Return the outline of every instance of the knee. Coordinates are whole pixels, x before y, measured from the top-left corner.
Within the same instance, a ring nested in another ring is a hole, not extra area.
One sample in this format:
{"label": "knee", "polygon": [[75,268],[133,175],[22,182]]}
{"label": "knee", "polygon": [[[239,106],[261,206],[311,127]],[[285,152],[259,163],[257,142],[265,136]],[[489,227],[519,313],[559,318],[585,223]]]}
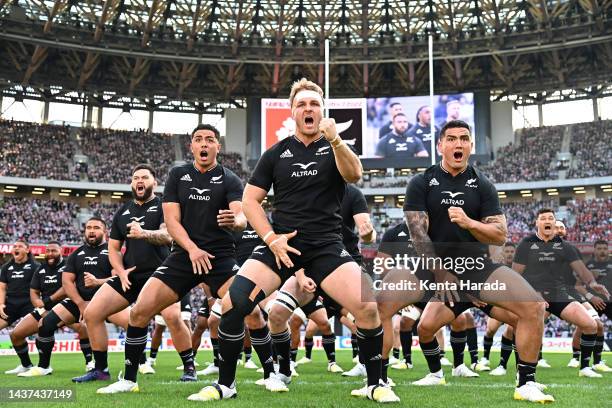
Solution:
{"label": "knee", "polygon": [[281,330],[287,326],[288,318],[289,318],[288,311],[286,308],[275,303],[271,308],[268,317],[268,321],[270,326],[275,332]]}
{"label": "knee", "polygon": [[265,321],[264,321],[260,311],[259,307],[256,307],[245,319],[245,323],[248,329],[257,329],[261,328],[265,325]]}
{"label": "knee", "polygon": [[543,302],[523,302],[525,303],[518,303],[523,306],[517,311],[518,317],[520,319],[533,321],[544,322],[546,309],[546,304]]}
{"label": "knee", "polygon": [[377,306],[375,302],[367,302],[369,303],[364,303],[362,307],[357,311],[351,311],[351,312],[355,318],[356,322],[360,324],[371,322],[377,320],[379,317],[378,310]]}
{"label": "knee", "polygon": [[14,343],[19,340],[19,337],[15,330],[14,330],[9,333],[9,337],[12,344],[16,344]]}
{"label": "knee", "polygon": [[[129,316],[129,320],[131,325],[138,327],[143,327],[149,323],[151,316],[145,312],[141,306],[137,303],[130,309]],[[157,324],[156,329],[157,331]]]}
{"label": "knee", "polygon": [[332,329],[330,323],[327,321],[326,321],[319,325],[319,327],[320,331],[324,334],[328,334],[332,332]]}
{"label": "knee", "polygon": [[431,319],[427,320],[420,320],[420,321],[417,327],[417,330],[419,337],[428,338],[436,337],[435,336],[439,328]]}
{"label": "knee", "polygon": [[586,321],[584,325],[583,324],[581,328],[584,334],[594,334],[596,333],[598,328],[595,319],[591,318],[590,319]]}
{"label": "knee", "polygon": [[83,317],[83,319],[88,327],[94,325],[100,321],[98,314],[96,311],[89,307],[87,307],[84,312]]}

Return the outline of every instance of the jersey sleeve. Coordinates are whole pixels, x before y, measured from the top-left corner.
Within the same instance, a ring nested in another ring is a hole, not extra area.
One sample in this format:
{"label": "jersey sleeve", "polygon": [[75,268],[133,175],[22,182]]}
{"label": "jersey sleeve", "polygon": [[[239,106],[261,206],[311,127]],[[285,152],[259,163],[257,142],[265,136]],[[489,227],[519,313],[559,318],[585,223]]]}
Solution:
{"label": "jersey sleeve", "polygon": [[567,262],[573,262],[579,260],[581,260],[581,257],[577,248],[570,244],[566,242],[564,242],[565,251],[564,252]]}
{"label": "jersey sleeve", "polygon": [[64,269],[62,273],[71,273],[76,274],[76,258],[78,250],[78,249],[72,253],[68,258]]}
{"label": "jersey sleeve", "polygon": [[111,227],[110,238],[116,240],[120,241],[124,241],[126,239],[123,235],[119,226],[119,222],[121,215],[124,210],[124,209],[123,205],[115,214],[113,218]]}
{"label": "jersey sleeve", "polygon": [[226,198],[228,203],[236,201],[241,201],[243,193],[243,186],[241,181],[235,174],[231,174],[231,177],[228,177],[226,188]]}
{"label": "jersey sleeve", "polygon": [[178,184],[177,175],[178,169],[174,168],[170,170],[164,189],[163,195],[162,202],[170,202],[179,203]]}
{"label": "jersey sleeve", "polygon": [[40,273],[39,273],[41,269],[38,269],[33,275],[30,284],[30,288],[33,289],[40,290],[40,279],[39,277]]}
{"label": "jersey sleeve", "polygon": [[271,188],[273,181],[274,164],[273,161],[273,153],[277,150],[271,149],[265,152],[258,161],[256,166],[248,182],[248,184],[255,186],[267,191]]}
{"label": "jersey sleeve", "polygon": [[355,188],[354,192],[354,196],[352,202],[352,215],[360,214],[361,213],[369,213],[369,212],[366,200],[364,196],[361,192],[361,191],[356,188]]}
{"label": "jersey sleeve", "polygon": [[513,261],[515,263],[523,265],[527,265],[528,257],[528,250],[529,246],[527,241],[526,240],[522,240],[519,244],[516,249],[515,254]]}
{"label": "jersey sleeve", "polygon": [[0,269],[0,282],[7,283],[8,283],[8,278],[7,274],[8,274],[7,270],[8,266],[8,263],[4,265]]}
{"label": "jersey sleeve", "polygon": [[403,209],[405,211],[427,211],[426,204],[426,185],[425,178],[423,174],[419,174],[411,179],[407,187],[405,195],[405,201]]}
{"label": "jersey sleeve", "polygon": [[499,199],[498,193],[494,185],[487,179],[481,179],[480,185],[482,202],[481,203],[481,210],[480,214],[481,218],[490,216],[503,214],[500,204]]}
{"label": "jersey sleeve", "polygon": [[427,151],[423,143],[420,138],[416,137],[414,137],[414,139],[416,146],[416,153],[420,153],[422,151]]}

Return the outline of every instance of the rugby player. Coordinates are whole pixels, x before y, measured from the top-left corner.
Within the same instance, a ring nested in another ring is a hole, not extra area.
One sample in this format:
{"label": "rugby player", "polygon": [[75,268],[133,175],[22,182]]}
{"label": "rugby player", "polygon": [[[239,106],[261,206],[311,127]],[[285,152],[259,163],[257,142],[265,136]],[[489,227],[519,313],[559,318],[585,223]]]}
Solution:
{"label": "rugby player", "polygon": [[[240,180],[232,171],[217,163],[217,155],[220,149],[220,133],[215,127],[207,124],[200,124],[193,131],[191,137],[191,149],[195,162],[171,168],[166,182],[162,201],[164,220],[168,232],[173,239],[173,246],[170,254],[147,281],[130,311],[125,350],[125,376],[109,386],[98,389],[98,393],[134,392],[139,390],[136,380],[140,357],[146,346],[148,325],[153,316],[178,301],[197,285],[204,282],[215,297],[222,296],[226,291],[239,267],[236,263],[233,237],[231,231],[244,229],[246,222],[241,206],[242,185]],[[184,369],[191,377],[196,378],[193,352],[190,340],[182,347],[177,347]],[[257,313],[257,324],[265,324]]]}
{"label": "rugby player", "polygon": [[[513,269],[520,273],[541,293],[547,304],[546,311],[570,323],[579,327],[582,333],[580,341],[580,365],[579,376],[594,378],[602,377],[589,366],[590,359],[595,343],[597,328],[597,324],[595,320],[581,304],[569,295],[563,275],[564,268],[569,266],[588,287],[608,298],[609,294],[603,285],[598,284],[589,270],[585,267],[575,249],[556,235],[555,222],[555,215],[552,209],[543,208],[538,211],[536,222],[536,233],[526,236],[518,245],[513,263]],[[521,360],[525,359],[519,348],[518,353]]]}
{"label": "rugby player", "polygon": [[[254,309],[258,303],[278,288],[297,270],[303,268],[311,282],[350,312],[356,320],[360,351],[363,355],[368,373],[369,398],[382,402],[399,400],[390,388],[379,385],[381,365],[382,329],[372,294],[362,290],[362,272],[342,243],[340,209],[346,182],[353,183],[360,179],[362,172],[361,161],[337,134],[334,119],[322,118],[323,92],[319,86],[304,79],[293,84],[289,100],[293,119],[297,122],[295,135],[282,140],[263,153],[245,189],[243,203],[246,216],[267,247],[255,250],[240,270],[223,301],[223,314],[219,328],[220,340],[220,370],[218,382],[191,396],[192,400],[217,400],[235,397],[237,393],[235,383],[236,361],[241,349],[244,336],[244,317]],[[271,226],[261,205],[270,187],[274,188],[274,206]],[[290,383],[290,362],[280,360],[278,377],[285,383]],[[290,349],[289,331],[272,334],[274,341]],[[300,305],[308,303],[314,294],[296,299]],[[291,351],[282,349],[280,354],[288,355]]]}
{"label": "rugby player", "polygon": [[[523,361],[519,365],[519,382],[514,393],[515,399],[539,402],[555,400],[552,396],[543,394],[534,381],[538,350],[542,339],[544,304],[535,290],[521,277],[509,268],[492,262],[488,257],[488,245],[502,245],[506,242],[507,230],[506,221],[500,207],[497,191],[484,174],[467,163],[473,147],[472,131],[466,122],[451,119],[441,130],[438,148],[442,156],[442,161],[411,179],[407,188],[404,209],[407,224],[417,252],[431,259],[441,259],[455,267],[448,270],[438,264],[432,269],[439,290],[437,296],[441,301],[430,301],[423,312],[418,328],[421,346],[430,367],[430,374],[416,384],[423,385],[443,384],[443,373],[439,364],[439,350],[435,335],[439,328],[455,319],[462,310],[460,293],[468,298],[487,303],[486,308],[492,313],[492,304],[509,312],[518,318],[516,325],[516,343]],[[459,259],[466,260],[465,270],[459,271],[456,266]],[[470,285],[467,290],[459,292],[453,290],[461,287],[462,283]],[[468,267],[467,259],[472,259],[472,267]]]}

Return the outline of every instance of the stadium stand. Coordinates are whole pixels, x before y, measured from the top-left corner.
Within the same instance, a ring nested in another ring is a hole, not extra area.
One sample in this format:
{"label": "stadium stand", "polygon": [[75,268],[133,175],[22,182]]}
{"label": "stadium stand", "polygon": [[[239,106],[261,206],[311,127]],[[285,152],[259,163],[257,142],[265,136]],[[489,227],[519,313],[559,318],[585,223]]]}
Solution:
{"label": "stadium stand", "polygon": [[575,178],[609,176],[612,165],[612,146],[608,135],[612,134],[612,121],[607,121],[600,121],[583,123],[570,125],[571,133],[571,139],[570,150],[573,156],[572,168],[568,171],[568,178]]}
{"label": "stadium stand", "polygon": [[0,176],[72,180],[78,180],[78,175],[71,161],[74,151],[69,135],[70,127],[66,126],[48,125],[14,121],[0,120],[0,163]]}

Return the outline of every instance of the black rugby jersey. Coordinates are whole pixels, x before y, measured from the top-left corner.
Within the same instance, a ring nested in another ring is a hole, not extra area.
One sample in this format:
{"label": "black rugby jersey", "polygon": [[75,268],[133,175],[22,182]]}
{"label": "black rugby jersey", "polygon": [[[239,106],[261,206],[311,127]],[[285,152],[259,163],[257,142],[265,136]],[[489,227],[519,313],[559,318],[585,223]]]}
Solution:
{"label": "black rugby jersey", "polygon": [[238,265],[242,265],[250,256],[255,247],[259,245],[264,245],[262,240],[250,224],[248,224],[243,231],[234,231],[234,238],[236,245],[236,258]]}
{"label": "black rugby jersey", "polygon": [[[418,123],[411,128],[407,131],[407,135],[412,137],[417,138],[422,142],[425,147],[427,151],[430,151],[431,139],[431,130],[429,126],[422,126]],[[439,139],[439,129],[436,125],[434,128],[435,140],[436,146]]]}
{"label": "black rugby jersey", "polygon": [[60,262],[53,266],[52,266],[45,262],[37,272],[33,276],[29,288],[39,290],[41,298],[53,295],[58,290],[62,287],[62,276],[61,274],[65,268],[66,263],[63,257]]}
{"label": "black rugby jersey", "polygon": [[340,214],[340,208],[346,184],[336,166],[333,150],[329,142],[323,136],[306,146],[294,136],[279,141],[262,155],[249,181],[250,184],[268,191],[272,186],[274,190],[274,210],[272,214],[272,223],[276,233],[286,233],[298,230],[297,238],[321,241],[341,239],[341,230],[342,218]]}
{"label": "black rugby jersey", "polygon": [[586,267],[595,275],[597,282],[605,286],[608,291],[612,291],[612,261],[608,260],[603,261],[599,261],[592,259],[586,263]]}
{"label": "black rugby jersey", "polygon": [[379,253],[383,253],[393,257],[397,255],[405,255],[413,256],[416,254],[408,228],[405,222],[402,222],[390,228],[383,234],[378,250]]}
{"label": "black rugby jersey", "polygon": [[[569,264],[570,263],[564,263],[561,267],[562,275],[562,279],[565,286],[571,289],[573,289],[576,283],[577,275]],[[582,260],[582,255],[578,249],[573,245],[566,241],[564,241],[569,250],[571,250],[575,252],[577,259]]]}
{"label": "black rugby jersey", "polygon": [[0,270],[0,282],[7,283],[6,292],[7,301],[14,298],[30,298],[30,283],[35,272],[40,268],[40,264],[34,261],[29,259],[22,263],[18,263],[13,259],[5,264]]}
{"label": "black rugby jersey", "polygon": [[[232,231],[218,226],[217,217],[221,209],[229,209],[229,203],[242,200],[243,188],[242,183],[236,174],[219,164],[210,170],[203,173],[196,169],[193,163],[174,167],[170,172],[165,187],[162,201],[179,203],[181,212],[181,223],[191,240],[200,248],[210,253],[218,259],[225,256],[235,256],[235,246]],[[173,250],[177,249],[179,245],[174,244]]]}
{"label": "black rugby jersey", "polygon": [[66,262],[66,266],[62,273],[71,273],[76,275],[76,286],[80,296],[87,301],[91,299],[99,287],[93,287],[89,288],[85,287],[84,276],[84,272],[89,272],[98,279],[103,279],[111,277],[112,273],[112,267],[108,258],[108,244],[105,242],[94,247],[87,244],[83,245],[78,248],[71,254]]}
{"label": "black rugby jersey", "polygon": [[421,140],[415,137],[406,135],[398,135],[394,133],[389,133],[382,138],[378,143],[376,149],[376,155],[387,158],[413,158],[418,153],[424,150],[426,150]]}
{"label": "black rugby jersey", "polygon": [[150,275],[160,266],[169,253],[169,246],[164,246],[154,245],[143,239],[135,239],[127,237],[129,230],[127,225],[134,221],[139,223],[142,228],[146,230],[158,230],[160,226],[164,221],[161,199],[159,197],[155,197],[139,206],[134,200],[127,201],[116,213],[113,218],[110,236],[112,239],[125,242],[126,250],[123,256],[123,263],[126,270],[136,265],[136,269],[129,274],[132,275]]}
{"label": "black rugby jersey", "polygon": [[362,213],[368,213],[368,209],[366,200],[362,192],[355,186],[351,184],[347,184],[341,207],[341,215],[343,220],[342,227],[343,244],[356,262],[361,262],[362,258],[358,245],[359,239],[359,235],[355,231],[355,225],[354,215]]}
{"label": "black rugby jersey", "polygon": [[557,290],[565,286],[564,272],[564,268],[572,262],[580,259],[572,246],[558,237],[554,237],[551,241],[545,242],[536,234],[531,234],[520,241],[515,254],[514,263],[525,265],[523,276],[536,290],[543,291],[550,291]]}
{"label": "black rugby jersey", "polygon": [[412,178],[408,184],[405,196],[404,211],[423,211],[427,213],[429,220],[428,234],[435,247],[437,256],[454,258],[465,257],[489,257],[487,244],[481,243],[468,231],[451,222],[448,213],[450,207],[461,207],[467,216],[475,220],[479,221],[486,217],[502,214],[496,189],[492,183],[481,172],[470,165],[461,173],[454,177],[442,168],[439,163],[430,167],[423,173]]}

